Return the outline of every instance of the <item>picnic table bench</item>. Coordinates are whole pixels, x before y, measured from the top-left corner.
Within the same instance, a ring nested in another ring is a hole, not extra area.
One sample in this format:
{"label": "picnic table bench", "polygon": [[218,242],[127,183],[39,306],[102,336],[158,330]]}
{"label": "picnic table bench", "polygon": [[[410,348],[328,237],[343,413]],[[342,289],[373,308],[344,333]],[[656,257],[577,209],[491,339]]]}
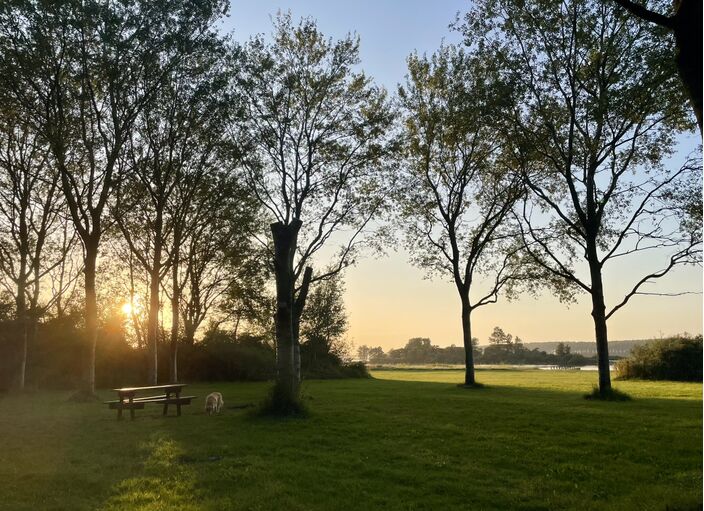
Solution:
{"label": "picnic table bench", "polygon": [[[135,414],[134,409],[143,409],[146,403],[152,403],[163,404],[163,415],[167,415],[168,407],[169,404],[176,404],[177,416],[181,416],[181,405],[188,404],[197,396],[181,396],[181,391],[187,384],[168,384],[163,385],[140,387],[127,387],[112,390],[117,391],[118,399],[116,400],[106,401],[110,409],[117,409],[117,419],[121,420],[123,409],[130,409],[130,420],[134,420]],[[164,394],[137,397],[138,392],[159,391]]]}

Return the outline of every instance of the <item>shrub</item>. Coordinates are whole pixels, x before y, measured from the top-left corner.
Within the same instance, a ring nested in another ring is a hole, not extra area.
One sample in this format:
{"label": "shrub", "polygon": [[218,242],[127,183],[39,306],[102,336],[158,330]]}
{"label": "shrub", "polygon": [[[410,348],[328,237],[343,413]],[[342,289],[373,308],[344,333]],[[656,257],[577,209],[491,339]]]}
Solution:
{"label": "shrub", "polygon": [[618,361],[615,366],[616,377],[620,379],[638,378],[653,380],[702,381],[702,336],[691,337],[685,334],[675,337],[653,341],[641,346],[635,347],[628,358]]}

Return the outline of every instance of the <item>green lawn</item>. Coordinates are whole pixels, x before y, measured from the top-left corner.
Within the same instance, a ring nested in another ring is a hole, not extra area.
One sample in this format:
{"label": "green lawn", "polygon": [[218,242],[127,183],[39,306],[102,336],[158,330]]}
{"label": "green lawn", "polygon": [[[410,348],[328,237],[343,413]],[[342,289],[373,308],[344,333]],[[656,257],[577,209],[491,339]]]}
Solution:
{"label": "green lawn", "polygon": [[478,371],[478,379],[488,386],[482,389],[457,389],[462,373],[451,370],[423,371],[375,371],[373,380],[307,381],[303,389],[312,414],[308,419],[271,420],[251,418],[247,409],[226,409],[222,416],[208,417],[202,413],[202,398],[212,390],[222,391],[227,407],[260,401],[267,385],[234,383],[190,386],[187,392],[200,396],[198,403],[185,408],[183,417],[162,418],[156,405],[137,411],[137,420],[116,422],[115,412],[100,403],[78,404],[65,401],[69,393],[45,392],[0,397],[0,509],[15,510],[356,510],[595,509],[702,509],[702,385],[664,382],[620,382],[615,386],[635,397],[631,402],[595,402],[582,399],[596,381],[596,372]]}

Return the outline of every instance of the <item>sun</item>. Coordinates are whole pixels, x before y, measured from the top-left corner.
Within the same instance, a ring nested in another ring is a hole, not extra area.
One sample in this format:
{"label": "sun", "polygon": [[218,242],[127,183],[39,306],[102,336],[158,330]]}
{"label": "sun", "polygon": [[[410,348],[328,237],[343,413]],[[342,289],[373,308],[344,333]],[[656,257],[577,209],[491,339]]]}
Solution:
{"label": "sun", "polygon": [[133,307],[131,303],[130,302],[126,302],[122,305],[121,309],[122,313],[127,316],[131,315],[133,312]]}

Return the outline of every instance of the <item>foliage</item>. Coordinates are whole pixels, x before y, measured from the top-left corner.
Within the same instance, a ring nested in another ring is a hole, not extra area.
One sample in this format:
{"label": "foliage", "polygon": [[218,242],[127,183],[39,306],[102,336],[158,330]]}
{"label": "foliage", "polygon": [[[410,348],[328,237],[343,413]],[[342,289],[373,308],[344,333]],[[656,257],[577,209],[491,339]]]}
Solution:
{"label": "foliage", "polygon": [[454,282],[462,307],[463,344],[466,351],[466,384],[474,384],[473,355],[471,345],[471,315],[476,308],[496,302],[500,293],[510,291],[515,283],[526,278],[526,264],[522,264],[520,247],[511,224],[513,205],[524,195],[520,177],[507,163],[500,150],[503,144],[501,122],[507,115],[505,98],[510,98],[510,84],[501,79],[495,66],[480,53],[444,46],[429,58],[412,54],[408,59],[408,75],[405,86],[399,87],[399,98],[403,109],[404,135],[403,161],[396,193],[400,220],[413,263],[432,274],[440,274]]}
{"label": "foliage", "polygon": [[[507,125],[505,153],[521,173],[528,194],[518,211],[524,245],[534,262],[549,274],[562,299],[581,291],[590,295],[603,391],[609,388],[607,321],[637,294],[646,294],[647,285],[664,278],[674,267],[701,262],[701,229],[692,229],[691,222],[674,223],[673,219],[684,209],[667,200],[669,190],[701,178],[701,154],[692,155],[680,166],[667,162],[676,150],[676,135],[693,128],[669,54],[671,50],[653,26],[634,25],[615,3],[596,0],[525,2],[521,0],[483,0],[474,2],[461,27],[467,44],[482,51],[513,82],[513,111]],[[626,265],[645,252],[650,257],[641,273],[616,292],[602,274],[617,261]],[[607,304],[605,296],[615,296],[613,302]]]}
{"label": "foliage", "polygon": [[348,322],[343,299],[344,284],[340,276],[336,275],[327,280],[319,282],[311,292],[307,300],[307,305],[302,314],[301,333],[301,361],[303,375],[307,378],[324,378],[369,377],[364,363],[348,363],[349,355],[349,346],[345,336],[347,330]]}
{"label": "foliage", "polygon": [[631,355],[627,358],[617,361],[615,368],[617,378],[622,379],[636,378],[653,380],[702,381],[702,335],[692,337],[687,334],[670,338],[655,340],[643,345],[633,348]]}
{"label": "foliage", "polygon": [[[494,343],[484,347],[478,346],[478,340],[474,339],[473,348],[475,362],[479,364],[511,364],[550,365],[569,367],[583,366],[596,362],[579,354],[562,355],[550,354],[536,349],[530,350],[524,347],[519,338],[515,339],[519,342],[505,343],[507,339],[512,340],[513,336],[496,327],[489,341]],[[414,338],[409,340],[404,348],[392,349],[386,354],[381,347],[369,348],[368,362],[374,364],[464,364],[464,348],[452,345],[444,348],[432,345],[431,340],[426,338]],[[493,342],[499,339],[503,342]]]}
{"label": "foliage", "polygon": [[235,339],[230,333],[217,329],[207,331],[203,340],[192,345],[186,343],[179,345],[179,354],[180,360],[179,371],[184,381],[260,381],[272,379],[274,375],[274,350],[266,340],[260,337],[244,333],[239,335]]}
{"label": "foliage", "polygon": [[348,322],[343,295],[345,290],[344,283],[339,274],[329,279],[318,283],[309,294],[306,305],[301,318],[300,334],[304,344],[321,345],[314,351],[330,353],[340,358],[347,358],[347,350],[344,337],[348,327]]}

